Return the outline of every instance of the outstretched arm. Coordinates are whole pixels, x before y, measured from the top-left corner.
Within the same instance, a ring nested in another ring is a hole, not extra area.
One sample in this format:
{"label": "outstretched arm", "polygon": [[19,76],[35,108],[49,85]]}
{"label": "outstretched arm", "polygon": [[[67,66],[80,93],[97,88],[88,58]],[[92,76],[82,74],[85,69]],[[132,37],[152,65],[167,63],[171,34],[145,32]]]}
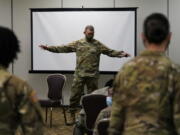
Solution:
{"label": "outstretched arm", "polygon": [[51,46],[43,45],[39,45],[39,46],[41,49],[56,53],[64,53],[75,52],[76,50],[76,46],[78,45],[78,41],[73,41],[75,42],[72,42],[66,45],[56,46]]}
{"label": "outstretched arm", "polygon": [[120,51],[119,57],[130,57],[131,55],[123,51]]}
{"label": "outstretched arm", "polygon": [[101,43],[100,44],[100,49],[102,53],[111,57],[120,57],[118,58],[125,57],[130,57],[130,54],[127,53],[123,51],[117,51],[109,48]]}

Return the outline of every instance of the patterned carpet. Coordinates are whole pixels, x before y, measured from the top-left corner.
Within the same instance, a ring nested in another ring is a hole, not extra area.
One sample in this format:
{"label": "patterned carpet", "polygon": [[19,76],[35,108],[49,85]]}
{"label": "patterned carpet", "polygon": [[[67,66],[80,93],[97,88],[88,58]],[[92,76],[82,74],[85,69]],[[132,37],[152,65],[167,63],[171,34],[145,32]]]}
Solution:
{"label": "patterned carpet", "polygon": [[[53,119],[52,122],[52,126],[50,129],[50,118],[49,120],[50,116],[49,118],[50,112],[50,111],[49,109],[47,123],[45,125],[44,131],[44,135],[72,135],[73,133],[73,126],[66,126],[64,120],[64,116],[62,112],[62,109],[58,108],[53,108],[52,119]],[[44,118],[45,116],[45,109],[43,109],[44,111]]]}

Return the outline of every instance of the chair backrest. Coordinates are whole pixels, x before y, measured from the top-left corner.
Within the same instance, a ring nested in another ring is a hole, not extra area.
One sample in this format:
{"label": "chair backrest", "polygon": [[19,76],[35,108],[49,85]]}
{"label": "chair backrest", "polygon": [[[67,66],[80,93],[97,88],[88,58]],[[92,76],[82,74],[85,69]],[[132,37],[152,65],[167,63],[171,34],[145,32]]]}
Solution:
{"label": "chair backrest", "polygon": [[108,135],[109,119],[105,118],[107,119],[103,119],[99,121],[97,127],[97,131],[99,135]]}
{"label": "chair backrest", "polygon": [[47,78],[48,88],[48,98],[52,100],[58,100],[62,99],[62,91],[66,81],[66,77],[64,75],[60,74],[51,74],[53,75],[49,75]]}
{"label": "chair backrest", "polygon": [[89,131],[93,130],[94,126],[94,124],[98,115],[100,111],[106,107],[107,107],[106,102],[106,97],[105,95],[93,94],[88,94],[82,97],[82,105],[84,109],[86,116],[86,125],[87,129],[91,130]]}

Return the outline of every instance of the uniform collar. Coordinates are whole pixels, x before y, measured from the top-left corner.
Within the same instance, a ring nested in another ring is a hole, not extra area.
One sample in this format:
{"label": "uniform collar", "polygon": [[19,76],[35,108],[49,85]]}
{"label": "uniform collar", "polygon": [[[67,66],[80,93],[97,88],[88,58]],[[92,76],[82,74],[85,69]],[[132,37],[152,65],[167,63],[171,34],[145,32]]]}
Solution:
{"label": "uniform collar", "polygon": [[165,52],[155,51],[146,50],[142,52],[141,51],[140,56],[165,56]]}
{"label": "uniform collar", "polygon": [[89,43],[95,42],[94,41],[94,37],[90,42],[89,41],[88,42],[85,36],[84,41]]}

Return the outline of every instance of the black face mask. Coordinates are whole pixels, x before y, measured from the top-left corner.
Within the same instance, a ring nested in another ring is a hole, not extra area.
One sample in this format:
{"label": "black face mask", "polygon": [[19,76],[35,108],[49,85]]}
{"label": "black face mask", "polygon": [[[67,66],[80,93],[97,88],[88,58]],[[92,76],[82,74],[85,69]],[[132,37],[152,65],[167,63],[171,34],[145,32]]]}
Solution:
{"label": "black face mask", "polygon": [[93,39],[93,35],[86,35],[86,39],[89,41],[91,41]]}

